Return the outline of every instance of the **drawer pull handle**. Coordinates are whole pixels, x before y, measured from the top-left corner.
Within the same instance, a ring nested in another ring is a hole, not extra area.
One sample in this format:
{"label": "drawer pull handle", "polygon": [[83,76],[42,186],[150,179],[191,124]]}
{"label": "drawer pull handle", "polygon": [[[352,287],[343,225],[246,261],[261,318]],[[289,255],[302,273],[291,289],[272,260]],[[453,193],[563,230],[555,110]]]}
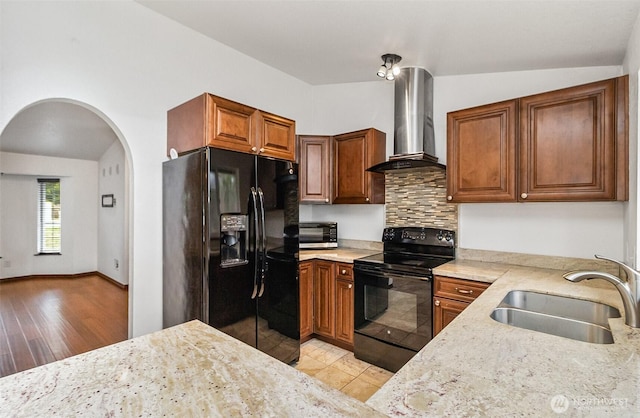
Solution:
{"label": "drawer pull handle", "polygon": [[463,289],[455,288],[456,291],[461,294],[469,295],[473,294],[473,290],[467,290]]}

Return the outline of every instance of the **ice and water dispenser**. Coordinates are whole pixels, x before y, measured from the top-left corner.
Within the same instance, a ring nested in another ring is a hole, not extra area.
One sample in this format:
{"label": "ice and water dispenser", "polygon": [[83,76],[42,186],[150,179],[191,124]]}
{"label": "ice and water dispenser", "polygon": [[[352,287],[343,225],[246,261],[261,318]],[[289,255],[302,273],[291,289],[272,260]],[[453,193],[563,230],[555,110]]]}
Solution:
{"label": "ice and water dispenser", "polygon": [[229,267],[246,264],[248,263],[247,254],[248,216],[240,214],[222,214],[220,217],[220,226],[221,238],[220,245],[221,267]]}

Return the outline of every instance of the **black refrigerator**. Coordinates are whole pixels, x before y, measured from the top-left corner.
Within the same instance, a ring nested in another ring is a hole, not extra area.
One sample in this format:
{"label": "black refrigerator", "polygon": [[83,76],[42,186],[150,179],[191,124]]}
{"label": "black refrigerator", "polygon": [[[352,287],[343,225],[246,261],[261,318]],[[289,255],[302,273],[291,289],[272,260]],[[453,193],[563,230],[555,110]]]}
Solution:
{"label": "black refrigerator", "polygon": [[298,248],[298,195],[297,166],[290,162],[206,147],[163,163],[163,328],[169,327],[194,319],[200,320],[286,363],[298,361],[300,348],[299,319]]}

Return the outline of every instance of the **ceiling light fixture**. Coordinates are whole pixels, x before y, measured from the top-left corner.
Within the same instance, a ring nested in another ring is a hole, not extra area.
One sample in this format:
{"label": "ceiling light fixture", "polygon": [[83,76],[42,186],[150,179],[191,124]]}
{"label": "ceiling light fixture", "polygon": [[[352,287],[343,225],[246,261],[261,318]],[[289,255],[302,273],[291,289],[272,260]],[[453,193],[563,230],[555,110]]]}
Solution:
{"label": "ceiling light fixture", "polygon": [[398,64],[401,60],[403,58],[395,54],[385,54],[381,56],[383,63],[377,72],[377,76],[381,78],[385,78],[388,80],[394,80],[395,76],[399,74],[400,68]]}

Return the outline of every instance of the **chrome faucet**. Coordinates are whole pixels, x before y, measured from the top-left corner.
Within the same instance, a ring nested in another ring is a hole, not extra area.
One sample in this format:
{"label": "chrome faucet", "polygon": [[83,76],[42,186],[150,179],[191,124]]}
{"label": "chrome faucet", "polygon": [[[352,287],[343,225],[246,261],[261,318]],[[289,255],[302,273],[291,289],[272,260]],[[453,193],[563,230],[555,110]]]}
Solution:
{"label": "chrome faucet", "polygon": [[640,273],[622,262],[595,254],[595,258],[609,261],[617,264],[625,273],[626,277],[626,281],[609,273],[594,271],[574,271],[565,273],[563,277],[572,282],[579,282],[585,279],[602,279],[613,284],[620,293],[623,303],[625,314],[625,323],[631,327],[640,328]]}

